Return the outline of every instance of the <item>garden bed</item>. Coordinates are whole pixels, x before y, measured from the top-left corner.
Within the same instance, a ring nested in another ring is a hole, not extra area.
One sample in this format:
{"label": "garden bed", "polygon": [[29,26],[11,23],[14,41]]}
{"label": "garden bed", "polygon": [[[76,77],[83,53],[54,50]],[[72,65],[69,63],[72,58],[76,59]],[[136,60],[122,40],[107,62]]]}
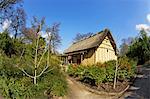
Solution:
{"label": "garden bed", "polygon": [[127,85],[128,87],[130,83],[127,81],[117,81],[115,90],[113,87],[113,82],[110,82],[102,83],[97,86],[98,85],[94,85],[81,81],[82,80],[78,80],[80,79],[78,78],[71,77],[74,79],[84,85],[95,90],[103,92],[116,93],[118,93],[126,89],[127,87]]}
{"label": "garden bed", "polygon": [[115,75],[115,71],[116,61],[113,60],[111,61],[106,62],[102,64],[95,64],[90,66],[86,66],[78,65],[79,66],[73,65],[69,65],[67,72],[72,78],[79,82],[83,85],[90,91],[98,93],[100,92],[101,93],[110,94],[114,95],[122,93],[128,88],[132,81],[130,81],[134,78],[135,74],[135,68],[136,64],[128,59],[126,58],[123,58],[119,59],[119,65],[117,73],[117,78],[116,86],[115,90],[113,87]]}
{"label": "garden bed", "polygon": [[121,84],[123,86],[120,86],[120,83],[122,82],[118,82],[115,90],[114,90],[111,82],[110,86],[112,87],[108,87],[109,84],[104,84],[103,82],[102,86],[106,87],[101,89],[100,90],[97,86],[93,86],[83,82],[79,81],[77,78],[69,77],[70,80],[74,82],[75,82],[81,86],[83,87],[81,88],[85,88],[84,89],[95,94],[109,96],[110,98],[110,96],[114,98],[117,98],[123,95],[123,93],[127,91],[129,87],[129,83],[127,82],[123,82],[125,83]]}

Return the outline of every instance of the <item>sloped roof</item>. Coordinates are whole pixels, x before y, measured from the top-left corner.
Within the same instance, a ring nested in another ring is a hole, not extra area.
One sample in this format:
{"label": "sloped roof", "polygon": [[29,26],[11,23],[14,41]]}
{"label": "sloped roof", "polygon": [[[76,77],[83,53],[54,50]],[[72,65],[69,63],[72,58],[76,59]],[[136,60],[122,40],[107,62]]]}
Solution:
{"label": "sloped roof", "polygon": [[114,40],[109,30],[107,29],[103,30],[105,31],[98,32],[98,33],[94,35],[79,41],[72,44],[69,48],[64,51],[64,55],[65,54],[76,52],[81,51],[92,48],[99,46],[105,38],[107,35],[109,39],[115,51],[116,51],[116,45]]}

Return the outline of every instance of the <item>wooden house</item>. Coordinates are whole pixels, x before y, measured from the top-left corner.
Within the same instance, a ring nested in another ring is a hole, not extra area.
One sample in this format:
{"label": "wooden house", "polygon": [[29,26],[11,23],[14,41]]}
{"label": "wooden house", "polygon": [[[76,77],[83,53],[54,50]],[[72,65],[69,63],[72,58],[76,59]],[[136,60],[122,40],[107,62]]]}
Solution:
{"label": "wooden house", "polygon": [[65,63],[71,63],[78,64],[89,65],[94,64],[100,62],[102,63],[106,61],[112,60],[116,60],[117,58],[116,53],[117,55],[117,49],[116,44],[111,34],[110,30],[106,29],[105,30],[98,33],[82,40],[76,42],[72,44],[69,48],[64,51],[64,56],[62,57],[65,57]]}

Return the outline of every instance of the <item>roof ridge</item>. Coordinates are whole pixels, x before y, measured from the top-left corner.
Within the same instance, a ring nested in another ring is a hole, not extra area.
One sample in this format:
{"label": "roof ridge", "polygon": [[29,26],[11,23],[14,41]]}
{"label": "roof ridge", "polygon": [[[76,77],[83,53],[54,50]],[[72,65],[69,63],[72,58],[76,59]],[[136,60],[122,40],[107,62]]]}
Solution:
{"label": "roof ridge", "polygon": [[82,39],[73,43],[74,44],[75,44],[82,41],[95,36],[105,31],[102,31],[104,30],[101,31],[89,36]]}

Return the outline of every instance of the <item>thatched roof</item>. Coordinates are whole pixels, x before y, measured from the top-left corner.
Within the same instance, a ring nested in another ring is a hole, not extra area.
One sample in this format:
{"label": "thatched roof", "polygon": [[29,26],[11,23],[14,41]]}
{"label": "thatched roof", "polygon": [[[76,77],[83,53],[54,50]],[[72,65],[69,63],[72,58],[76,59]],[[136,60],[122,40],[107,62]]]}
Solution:
{"label": "thatched roof", "polygon": [[103,30],[105,31],[98,32],[98,33],[94,35],[79,41],[72,44],[69,48],[64,51],[64,54],[72,53],[86,50],[91,48],[98,47],[102,42],[105,38],[107,35],[109,39],[115,51],[116,51],[116,45],[114,40],[109,30],[107,29]]}

